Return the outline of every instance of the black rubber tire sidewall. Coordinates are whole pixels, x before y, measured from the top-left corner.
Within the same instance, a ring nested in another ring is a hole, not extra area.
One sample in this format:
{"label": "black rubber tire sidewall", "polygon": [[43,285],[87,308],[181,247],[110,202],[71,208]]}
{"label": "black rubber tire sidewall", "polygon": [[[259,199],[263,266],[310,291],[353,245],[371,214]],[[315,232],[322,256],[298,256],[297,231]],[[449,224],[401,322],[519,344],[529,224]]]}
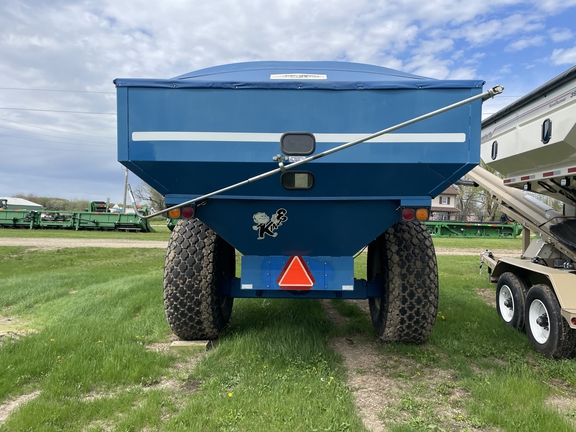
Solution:
{"label": "black rubber tire sidewall", "polygon": [[220,288],[224,280],[231,280],[235,274],[234,248],[217,235],[209,227],[198,219],[180,220],[174,228],[167,248],[164,275],[164,304],[167,320],[174,334],[183,340],[216,339],[228,322],[232,311],[233,297],[220,295]]}
{"label": "black rubber tire sidewall", "polygon": [[422,343],[428,338],[434,326],[438,309],[438,275],[436,257],[433,243],[429,233],[425,226],[419,222],[399,221],[369,245],[369,260],[368,269],[370,278],[379,272],[382,279],[382,295],[379,299],[369,298],[370,310],[374,327],[383,342]]}
{"label": "black rubber tire sidewall", "polygon": [[[510,272],[505,272],[499,277],[496,290],[496,304],[497,312],[503,322],[507,325],[519,331],[524,330],[525,308],[527,291],[527,287],[523,280],[516,275]],[[509,288],[514,305],[513,316],[509,322],[506,321],[502,314],[499,299],[500,293],[505,285]]]}
{"label": "black rubber tire sidewall", "polygon": [[[576,330],[570,328],[569,324],[561,315],[559,303],[553,291],[548,285],[538,284],[529,289],[526,299],[525,314],[526,332],[528,337],[534,348],[547,357],[557,359],[573,357],[576,349]],[[540,300],[547,309],[550,334],[547,340],[543,343],[539,343],[535,338],[532,331],[529,316],[530,306],[534,300]]]}

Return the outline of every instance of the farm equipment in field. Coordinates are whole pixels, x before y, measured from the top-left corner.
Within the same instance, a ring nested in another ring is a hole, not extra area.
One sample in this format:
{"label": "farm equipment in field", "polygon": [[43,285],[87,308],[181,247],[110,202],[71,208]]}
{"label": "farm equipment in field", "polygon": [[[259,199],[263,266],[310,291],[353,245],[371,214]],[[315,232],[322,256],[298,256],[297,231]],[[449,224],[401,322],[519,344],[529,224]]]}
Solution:
{"label": "farm equipment in field", "polygon": [[[172,331],[183,340],[216,338],[230,318],[234,298],[368,299],[374,327],[383,341],[422,342],[430,335],[437,314],[438,288],[436,256],[429,232],[422,222],[427,219],[432,199],[479,163],[482,101],[502,92],[499,86],[484,93],[479,80],[435,80],[376,66],[339,62],[251,62],[207,68],[171,79],[116,79],[119,161],[165,197],[167,217],[179,220],[172,232],[166,255],[164,278],[164,307]],[[367,249],[367,280],[354,278],[354,255]],[[235,249],[242,254],[240,279],[235,272]]]}
{"label": "farm equipment in field", "polygon": [[[473,181],[488,190],[499,202],[504,213],[524,227],[522,254],[520,258],[496,258],[489,252],[482,254],[482,262],[488,266],[491,281],[497,283],[496,294],[497,312],[504,323],[520,331],[525,330],[533,346],[543,354],[553,358],[569,358],[574,356],[576,349],[576,272],[574,268],[576,260],[576,68],[575,66],[482,122],[482,159],[489,166],[504,175],[504,180],[477,166],[468,175]],[[534,191],[545,198],[554,198],[564,203],[561,213],[535,197]],[[539,236],[531,241],[530,232]]]}
{"label": "farm equipment in field", "polygon": [[90,202],[89,203],[89,207],[84,211],[87,212],[100,213],[105,212],[109,212],[108,205],[108,203],[103,201],[92,201]]}
{"label": "farm equipment in field", "polygon": [[424,222],[430,234],[434,237],[457,237],[476,238],[480,237],[495,238],[516,238],[522,231],[522,226],[518,223],[506,221],[504,222],[452,221],[433,221],[429,220]]}
{"label": "farm equipment in field", "polygon": [[[0,212],[0,228],[52,229],[87,230],[104,230],[127,231],[154,232],[154,229],[150,226],[149,221],[136,214],[122,214],[106,212],[107,203],[103,202],[91,202],[87,211],[80,212],[76,211],[46,211],[11,209]],[[139,209],[140,214],[146,215],[150,211],[144,206]]]}

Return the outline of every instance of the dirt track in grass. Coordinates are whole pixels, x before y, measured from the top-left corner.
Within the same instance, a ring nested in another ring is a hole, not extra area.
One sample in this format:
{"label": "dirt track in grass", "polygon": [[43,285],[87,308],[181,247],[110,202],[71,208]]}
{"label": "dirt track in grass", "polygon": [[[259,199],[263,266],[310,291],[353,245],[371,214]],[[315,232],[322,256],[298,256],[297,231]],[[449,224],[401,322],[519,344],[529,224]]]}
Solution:
{"label": "dirt track in grass", "polygon": [[55,238],[0,238],[0,246],[23,247],[27,247],[31,249],[44,250],[51,250],[65,248],[92,247],[121,248],[159,248],[166,249],[168,241],[127,240],[119,239],[77,239]]}

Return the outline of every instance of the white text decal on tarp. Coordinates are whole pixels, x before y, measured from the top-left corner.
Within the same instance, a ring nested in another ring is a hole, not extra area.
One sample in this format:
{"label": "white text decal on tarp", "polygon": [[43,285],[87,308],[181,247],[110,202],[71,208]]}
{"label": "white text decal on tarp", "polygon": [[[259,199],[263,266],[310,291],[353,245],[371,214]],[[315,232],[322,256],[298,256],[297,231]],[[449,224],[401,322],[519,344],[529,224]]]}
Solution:
{"label": "white text decal on tarp", "polygon": [[278,80],[326,80],[328,75],[322,74],[315,74],[295,73],[290,74],[271,74],[269,79],[274,80],[274,79]]}

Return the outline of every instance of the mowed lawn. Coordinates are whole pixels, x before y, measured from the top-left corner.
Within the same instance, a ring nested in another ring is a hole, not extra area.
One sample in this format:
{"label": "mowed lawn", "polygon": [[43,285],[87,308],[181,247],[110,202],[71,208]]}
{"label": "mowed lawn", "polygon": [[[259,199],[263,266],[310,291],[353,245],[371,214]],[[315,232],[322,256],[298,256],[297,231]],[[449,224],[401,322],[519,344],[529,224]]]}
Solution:
{"label": "mowed lawn", "polygon": [[[378,344],[367,316],[356,305],[345,302],[332,302],[348,322],[338,326],[327,315],[319,300],[236,300],[231,323],[219,340],[217,348],[201,355],[166,350],[171,338],[162,305],[163,249],[126,249],[86,248],[39,251],[16,247],[0,247],[0,431],[335,431],[367,431],[355,403],[356,389],[350,385],[350,378],[366,371],[345,369],[342,355],[331,347],[337,338],[353,339],[358,346],[375,347],[381,357],[374,366],[399,388],[387,404],[374,408],[380,421],[391,431],[451,430],[508,431],[547,430],[576,431],[576,360],[551,361],[534,352],[524,335],[505,327],[486,300],[494,292],[485,275],[478,275],[479,256],[439,256],[440,307],[435,328],[428,342],[420,346]],[[447,247],[506,249],[517,248],[509,239],[483,247],[477,240],[455,239],[445,243]],[[358,275],[365,270],[365,256],[357,257]]]}

